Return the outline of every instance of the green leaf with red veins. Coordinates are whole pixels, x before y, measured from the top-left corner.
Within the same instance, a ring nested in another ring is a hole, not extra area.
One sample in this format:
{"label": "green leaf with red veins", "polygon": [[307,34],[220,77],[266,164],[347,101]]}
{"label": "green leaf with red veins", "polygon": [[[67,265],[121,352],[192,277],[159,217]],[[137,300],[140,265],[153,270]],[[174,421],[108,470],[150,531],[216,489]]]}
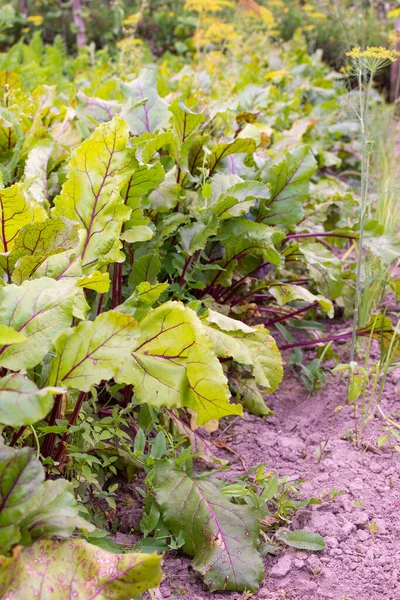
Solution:
{"label": "green leaf with red veins", "polygon": [[[13,249],[16,238],[21,228],[33,222],[39,222],[47,220],[47,214],[44,208],[39,204],[26,198],[23,191],[23,187],[19,182],[10,187],[0,190],[0,252],[5,254],[9,252]],[[8,257],[4,255],[0,257],[0,264],[5,271],[9,273],[10,269],[8,262]]]}
{"label": "green leaf with red veins", "polygon": [[68,166],[68,176],[59,196],[54,200],[53,216],[63,216],[79,223],[81,239],[81,252],[83,274],[93,271],[99,266],[113,262],[122,262],[124,258],[119,237],[124,222],[128,220],[131,211],[124,203],[120,193],[137,163],[132,150],[126,147],[128,140],[128,125],[117,115],[112,121],[101,125],[94,131],[93,135],[74,151]]}
{"label": "green leaf with red veins", "polygon": [[15,240],[14,246],[8,258],[8,262],[12,273],[12,279],[14,283],[19,284],[33,276],[35,272],[48,257],[62,252],[66,249],[70,249],[76,247],[79,242],[77,227],[77,223],[60,217],[53,217],[39,223],[34,222],[27,225],[19,232]]}
{"label": "green leaf with red veins", "polygon": [[135,345],[135,336],[137,328],[137,322],[129,315],[111,311],[99,315],[94,321],[83,321],[78,326],[65,331],[55,342],[56,354],[51,362],[48,385],[60,385],[88,392],[92,386],[98,384],[103,380],[109,380],[117,375],[120,365],[130,353]]}
{"label": "green leaf with red veins", "polygon": [[[0,450],[0,554],[7,553],[20,539],[20,532],[19,523],[29,511],[38,488],[44,480],[44,470],[39,460],[35,457],[31,448],[23,448],[17,451],[3,446]],[[0,577],[4,571],[0,568]],[[0,593],[0,597],[4,598],[4,595]]]}
{"label": "green leaf with red veins", "polygon": [[225,250],[224,258],[218,263],[222,268],[226,270],[226,273],[218,273],[214,281],[225,286],[231,285],[233,267],[242,258],[248,255],[257,255],[274,265],[279,266],[282,264],[282,254],[276,250],[275,245],[285,238],[285,234],[277,229],[263,224],[254,222],[243,218],[236,218],[223,221],[220,227],[218,235],[222,238],[221,242]]}
{"label": "green leaf with red veins", "polygon": [[29,598],[43,598],[54,600],[67,600],[71,598],[86,600],[130,600],[148,589],[157,587],[161,581],[161,557],[155,554],[140,554],[136,553],[116,554],[103,550],[80,539],[72,539],[64,542],[53,540],[37,541],[30,547],[16,553],[10,558],[0,556],[0,597],[16,600],[25,600]]}
{"label": "green leaf with red veins", "polygon": [[185,542],[182,549],[194,558],[192,566],[204,576],[205,582],[211,590],[238,591],[256,592],[264,576],[263,561],[257,549],[260,526],[257,512],[251,506],[234,504],[228,497],[220,492],[221,481],[210,478],[191,477],[177,467],[173,461],[165,460],[157,462],[155,466],[154,489],[156,501],[159,506],[164,521],[175,535],[182,535]]}
{"label": "green leaf with red veins", "polygon": [[317,162],[308,146],[302,146],[286,153],[280,160],[271,163],[267,162],[264,173],[262,173],[262,181],[270,187],[271,191],[270,199],[261,205],[258,220],[278,226],[294,225],[300,222],[304,214],[303,205],[308,195],[310,178],[317,169]]}
{"label": "green leaf with red veins", "polygon": [[168,302],[154,310],[141,321],[136,334],[135,348],[118,373],[116,380],[134,385],[135,395],[140,402],[145,402],[154,406],[181,407],[189,407],[198,412],[198,424],[203,424],[212,419],[217,419],[230,414],[242,414],[242,407],[229,403],[230,396],[226,378],[219,362],[212,350],[211,342],[204,333],[203,327],[195,312],[177,302]]}
{"label": "green leaf with red veins", "polygon": [[[57,536],[65,538],[71,536],[76,528],[82,529],[89,532],[95,529],[93,525],[79,516],[79,507],[74,495],[72,484],[64,480],[50,481],[43,482],[45,475],[43,466],[31,448],[13,449],[2,445],[0,449],[0,554],[4,554],[16,543],[27,545],[37,538]],[[0,568],[0,583],[2,572]]]}
{"label": "green leaf with red veins", "polygon": [[25,281],[20,287],[12,284],[0,288],[0,322],[23,334],[27,338],[22,343],[0,346],[0,365],[14,371],[30,369],[37,365],[52,347],[53,343],[63,330],[70,326],[76,297],[77,288],[75,282],[67,279],[56,281],[46,277],[30,281]]}
{"label": "green leaf with red veins", "polygon": [[210,156],[208,165],[210,176],[212,176],[217,169],[217,167],[221,167],[222,161],[229,155],[240,153],[244,153],[248,154],[254,152],[256,148],[256,144],[254,140],[250,138],[237,138],[231,142],[221,143],[215,146]]}
{"label": "green leaf with red veins", "polygon": [[240,405],[230,403],[230,393],[226,378],[224,374],[220,363],[212,349],[212,344],[210,344],[206,334],[202,343],[197,343],[190,349],[187,361],[187,377],[189,385],[189,393],[185,405],[191,408],[197,412],[197,422],[200,427],[211,420],[216,420],[228,415],[242,415],[243,411]]}
{"label": "green leaf with red veins", "polygon": [[93,119],[99,123],[109,122],[121,109],[120,103],[114,100],[105,100],[101,98],[91,97],[86,96],[81,90],[79,90],[76,97],[77,101],[76,112],[78,119],[84,122],[85,125],[91,129],[93,128]]}
{"label": "green leaf with red veins", "polygon": [[57,387],[47,387],[40,390],[35,383],[22,374],[16,373],[11,373],[0,379],[0,423],[14,427],[14,428],[33,424],[45,418],[53,405],[54,399],[54,395],[62,393],[67,390]]}
{"label": "green leaf with red veins", "polygon": [[[165,175],[164,169],[159,162],[157,162],[151,165],[145,165],[139,166],[129,178],[122,192],[122,196],[127,206],[132,209],[132,213],[130,221],[134,222],[138,217],[135,213],[141,203],[142,197],[146,194],[158,188],[160,184],[164,179]],[[143,224],[141,221],[136,224]],[[145,222],[149,222],[147,218]]]}
{"label": "green leaf with red veins", "polygon": [[48,205],[49,196],[48,191],[47,169],[50,158],[55,148],[55,143],[51,140],[42,140],[30,151],[25,164],[24,177],[27,196],[32,200]]}
{"label": "green leaf with red veins", "polygon": [[245,181],[232,186],[219,196],[218,200],[209,208],[222,220],[228,219],[233,217],[240,216],[249,212],[250,208],[260,199],[267,200],[270,196],[270,189],[262,183],[255,181]]}
{"label": "green leaf with red veins", "polygon": [[36,493],[28,510],[19,524],[21,532],[21,544],[27,546],[37,539],[48,538],[55,536],[63,538],[67,538],[71,536],[76,528],[89,532],[95,531],[95,526],[79,516],[79,506],[75,498],[72,483],[63,479],[45,481],[36,488]]}
{"label": "green leaf with red veins", "polygon": [[181,145],[189,136],[196,133],[205,119],[205,115],[202,113],[197,113],[192,111],[186,106],[181,98],[177,98],[170,105],[169,109],[172,114],[172,126],[173,130],[176,134]]}
{"label": "green leaf with red veins", "polygon": [[140,73],[138,77],[130,82],[121,82],[121,90],[124,100],[121,116],[128,122],[132,135],[139,135],[154,132],[164,128],[168,125],[170,118],[170,114],[168,110],[168,105],[159,95],[157,89],[157,76],[154,70],[147,69],[143,69]]}

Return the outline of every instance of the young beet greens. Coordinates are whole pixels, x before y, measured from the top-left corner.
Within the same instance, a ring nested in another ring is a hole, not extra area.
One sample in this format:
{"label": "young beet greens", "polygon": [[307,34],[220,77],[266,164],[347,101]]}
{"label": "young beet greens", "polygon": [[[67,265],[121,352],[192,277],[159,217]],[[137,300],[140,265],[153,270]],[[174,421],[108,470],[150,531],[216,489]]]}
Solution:
{"label": "young beet greens", "polygon": [[[21,42],[2,55],[0,79],[0,421],[3,430],[0,451],[0,597],[11,598],[41,597],[134,598],[161,582],[161,552],[182,547],[211,590],[256,592],[264,576],[262,557],[282,543],[305,550],[323,550],[324,539],[309,531],[290,531],[290,519],[297,509],[320,500],[299,500],[298,483],[279,477],[262,465],[231,481],[220,476],[226,466],[200,427],[211,433],[223,417],[241,417],[244,409],[263,418],[272,414],[263,397],[277,390],[283,378],[282,349],[293,349],[288,362],[299,365],[309,392],[325,383],[323,361],[333,357],[330,341],[352,338],[351,330],[325,337],[320,317],[333,318],[335,310],[351,316],[355,298],[355,246],[359,237],[358,196],[339,173],[360,168],[356,135],[358,124],[345,114],[344,76],[329,71],[318,52],[310,57],[300,33],[280,49],[268,43],[262,30],[247,38],[245,29],[232,46],[214,55],[218,69],[206,54],[195,64],[171,54],[155,64],[122,51],[117,62],[104,51],[82,49],[76,60],[66,56],[62,42],[46,47],[36,34],[29,45]],[[111,516],[121,480],[136,481],[145,505],[140,527],[143,539],[130,549],[117,545],[108,534],[116,529]],[[362,202],[363,245],[387,272],[400,255],[398,246],[389,232],[381,243],[382,226],[367,216],[365,193]],[[378,314],[355,327],[354,337],[379,338],[391,358],[396,349],[391,319]],[[300,347],[327,342],[315,360],[305,366]],[[362,382],[351,363],[351,384]],[[264,59],[266,42],[274,60]],[[201,473],[204,462],[215,470]]]}

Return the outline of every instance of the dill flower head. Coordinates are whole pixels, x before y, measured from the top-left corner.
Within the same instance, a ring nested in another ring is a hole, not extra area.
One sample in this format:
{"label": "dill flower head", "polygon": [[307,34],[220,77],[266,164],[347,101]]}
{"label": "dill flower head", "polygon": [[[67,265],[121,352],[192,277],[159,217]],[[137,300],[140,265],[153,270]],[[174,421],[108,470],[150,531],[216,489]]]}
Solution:
{"label": "dill flower head", "polygon": [[387,18],[391,19],[395,19],[400,18],[400,8],[397,8],[392,10],[387,13]]}
{"label": "dill flower head", "polygon": [[345,54],[350,57],[357,66],[362,67],[373,73],[396,61],[400,54],[400,53],[395,50],[390,50],[383,47],[369,47],[365,50],[363,50],[359,47],[355,47],[350,51]]}

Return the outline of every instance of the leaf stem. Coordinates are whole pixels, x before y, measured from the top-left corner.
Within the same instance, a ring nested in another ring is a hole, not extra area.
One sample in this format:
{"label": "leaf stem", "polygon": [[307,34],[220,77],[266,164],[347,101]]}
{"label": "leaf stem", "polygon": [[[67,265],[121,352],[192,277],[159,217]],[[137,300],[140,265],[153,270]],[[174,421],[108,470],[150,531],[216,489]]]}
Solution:
{"label": "leaf stem", "polygon": [[317,306],[318,306],[318,302],[314,302],[309,305],[305,307],[301,308],[298,309],[292,312],[276,318],[266,322],[264,325],[269,326],[279,322],[281,322],[293,317],[299,314],[306,312],[311,309]]}
{"label": "leaf stem", "polygon": [[[72,413],[69,420],[68,427],[67,425],[68,430],[74,425],[78,417],[80,411],[85,400],[87,396],[87,392],[80,392],[75,405]],[[54,460],[60,463],[60,467],[64,461],[65,454],[66,448],[65,444],[69,436],[69,430],[62,435],[62,436],[58,444],[56,451],[54,455]]]}

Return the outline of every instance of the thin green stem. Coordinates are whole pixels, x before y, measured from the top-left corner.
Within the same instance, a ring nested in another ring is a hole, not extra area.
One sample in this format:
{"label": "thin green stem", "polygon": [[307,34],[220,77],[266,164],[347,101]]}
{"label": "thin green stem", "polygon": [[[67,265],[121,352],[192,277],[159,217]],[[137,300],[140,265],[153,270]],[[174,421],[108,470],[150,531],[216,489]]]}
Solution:
{"label": "thin green stem", "polygon": [[354,361],[357,336],[357,331],[359,324],[359,314],[360,300],[363,288],[362,275],[363,246],[364,242],[365,216],[366,218],[369,184],[369,168],[370,158],[369,143],[367,134],[368,122],[368,110],[369,100],[373,77],[371,72],[365,93],[363,87],[363,80],[368,77],[368,73],[360,68],[359,73],[360,114],[362,141],[361,189],[360,216],[360,227],[359,244],[356,269],[356,289],[354,310],[352,334],[352,339],[350,355],[350,362]]}

